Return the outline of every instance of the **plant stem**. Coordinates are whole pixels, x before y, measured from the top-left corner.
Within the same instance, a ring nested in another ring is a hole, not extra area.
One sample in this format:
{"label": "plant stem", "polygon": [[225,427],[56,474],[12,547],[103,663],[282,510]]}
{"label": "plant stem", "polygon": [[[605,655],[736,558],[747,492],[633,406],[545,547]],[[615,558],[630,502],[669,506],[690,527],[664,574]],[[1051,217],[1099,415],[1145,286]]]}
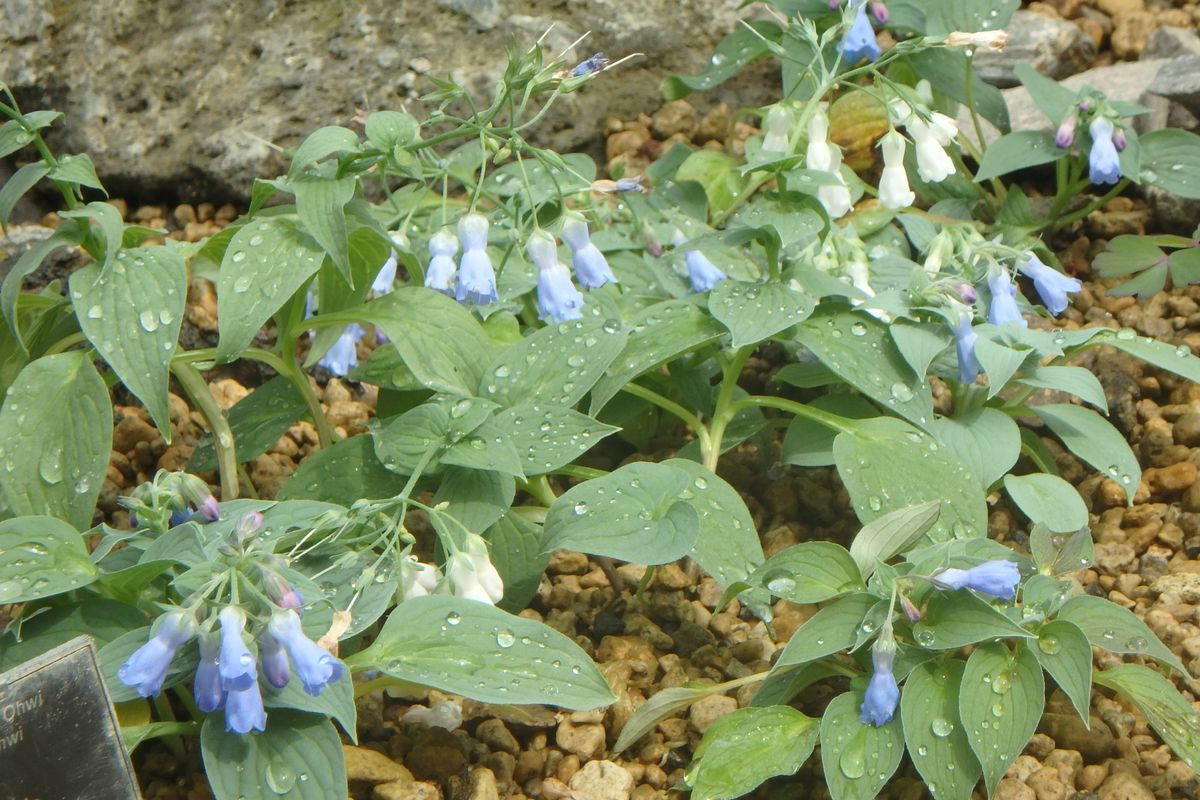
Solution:
{"label": "plant stem", "polygon": [[810,420],[840,433],[852,433],[853,429],[846,418],[784,398],[775,396],[750,396],[734,401],[730,407],[733,414],[745,407],[767,407],[785,411]]}
{"label": "plant stem", "polygon": [[225,414],[218,405],[202,375],[194,366],[180,361],[172,361],[171,370],[195,405],[205,417],[212,435],[219,468],[222,501],[236,499],[239,493],[238,468],[234,438]]}
{"label": "plant stem", "polygon": [[714,473],[722,450],[724,433],[728,424],[738,411],[731,407],[732,397],[742,370],[754,348],[750,346],[745,346],[735,351],[731,358],[722,360],[722,380],[718,393],[708,440],[701,448],[704,466]]}
{"label": "plant stem", "polygon": [[296,390],[304,400],[318,433],[320,449],[330,446],[339,439],[328,421],[317,397],[300,363],[294,355],[298,334],[289,334],[280,341],[280,356],[277,364],[273,365],[277,371],[291,382]]}
{"label": "plant stem", "polygon": [[709,434],[698,416],[688,411],[680,405],[652,390],[632,382],[623,386],[621,390],[647,401],[674,415],[692,428],[700,442],[702,449],[706,447]]}
{"label": "plant stem", "polygon": [[1038,226],[1034,230],[1042,230],[1049,227],[1056,230],[1064,228],[1077,221],[1084,218],[1094,211],[1104,206],[1126,188],[1130,182],[1128,178],[1122,178],[1115,186],[1104,195],[1091,203],[1076,211],[1061,217],[1051,217],[1045,222]]}

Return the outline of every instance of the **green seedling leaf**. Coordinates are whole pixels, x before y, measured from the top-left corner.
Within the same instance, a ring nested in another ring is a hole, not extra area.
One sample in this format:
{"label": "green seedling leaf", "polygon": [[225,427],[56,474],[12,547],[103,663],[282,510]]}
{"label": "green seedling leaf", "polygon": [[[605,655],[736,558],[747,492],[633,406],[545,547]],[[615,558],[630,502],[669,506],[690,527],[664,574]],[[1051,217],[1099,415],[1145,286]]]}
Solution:
{"label": "green seedling leaf", "polygon": [[958,660],[943,660],[918,665],[909,674],[903,686],[900,709],[909,755],[935,800],[969,800],[983,770],[972,751],[959,714],[959,696],[965,664]]}
{"label": "green seedling leaf", "polygon": [[804,542],[784,549],[757,567],[746,580],[751,584],[763,587],[773,595],[800,604],[820,602],[843,594],[865,590],[865,585],[854,559],[843,546],[830,542]]}
{"label": "green seedling leaf", "polygon": [[1073,532],[1088,525],[1088,512],[1077,490],[1069,483],[1059,476],[1036,473],[1028,475],[1007,475],[1004,480],[1004,486],[1015,503],[1033,522],[1044,524],[1052,531],[1062,533]]}
{"label": "green seedling leaf", "polygon": [[541,526],[512,511],[506,511],[484,534],[490,545],[490,557],[504,583],[504,597],[498,605],[505,610],[516,613],[526,608],[536,592],[542,576],[549,562],[549,556],[541,552],[543,533]]}
{"label": "green seedling leaf", "polygon": [[971,470],[977,478],[980,488],[986,491],[1012,468],[1020,454],[1020,430],[1010,417],[997,409],[984,408],[973,410],[958,417],[941,417],[935,423],[934,432]]}
{"label": "green seedling leaf", "polygon": [[773,671],[791,665],[804,664],[852,647],[855,643],[858,629],[863,620],[881,598],[869,593],[857,593],[842,597],[822,608],[797,629],[772,667]]}
{"label": "green seedling leaf", "polygon": [[754,283],[726,280],[718,284],[709,294],[709,311],[731,331],[733,347],[740,347],[761,342],[806,319],[812,312],[815,306],[814,300],[792,286],[778,282]]}
{"label": "green seedling leaf", "polygon": [[1030,408],[1063,443],[1074,454],[1121,485],[1126,493],[1127,501],[1131,504],[1142,475],[1141,467],[1125,438],[1112,424],[1093,410],[1070,404],[1048,404]]}
{"label": "green seedling leaf", "polygon": [[1097,684],[1122,693],[1129,697],[1143,714],[1151,726],[1181,759],[1194,769],[1200,766],[1200,741],[1196,732],[1200,729],[1200,717],[1192,706],[1167,679],[1145,666],[1134,664],[1123,664],[1095,674]]}
{"label": "green seedling leaf", "polygon": [[0,522],[0,602],[7,604],[21,603],[70,591],[91,583],[95,580],[98,570],[88,557],[87,549],[80,533],[64,521],[46,516],[23,516]]}
{"label": "green seedling leaf", "polygon": [[930,594],[924,618],[913,627],[914,639],[921,647],[938,650],[950,650],[990,639],[1005,637],[1029,638],[1035,636],[1010,619],[1001,611],[968,590],[938,591]]}
{"label": "green seedling leaf", "polygon": [[1145,623],[1128,610],[1102,598],[1081,594],[1070,598],[1058,612],[1057,619],[1072,622],[1082,630],[1091,644],[1113,652],[1149,656],[1182,674],[1187,674],[1181,662],[1158,638]]}
{"label": "green seedling leaf", "polygon": [[709,727],[696,751],[685,779],[696,796],[716,800],[730,800],[744,796],[771,777],[794,774],[809,757],[816,745],[819,729],[816,720],[788,706],[773,706],[739,709],[719,719]]}
{"label": "green seedling leaf", "polygon": [[1022,169],[1049,163],[1069,155],[1069,151],[1058,147],[1055,143],[1053,133],[1046,131],[1020,131],[1003,135],[988,146],[975,177],[975,181],[984,181]]}
{"label": "green seedling leaf", "polygon": [[211,714],[205,719],[201,732],[201,750],[207,775],[216,800],[267,797],[267,792],[297,800],[325,800],[347,794],[346,768],[341,741],[331,721],[319,715],[276,709],[268,714],[267,729],[263,734],[243,735],[225,730],[223,714]]}
{"label": "green seedling leaf", "polygon": [[735,75],[751,62],[767,54],[769,50],[767,42],[779,42],[782,36],[780,28],[776,23],[768,21],[757,21],[738,28],[719,43],[712,56],[708,67],[698,75],[690,76],[673,75],[665,78],[659,87],[665,100],[675,100],[685,97],[694,91],[707,91],[719,85]]}
{"label": "green seedling leaf", "polygon": [[1041,665],[1070,699],[1086,729],[1090,723],[1089,709],[1091,697],[1092,671],[1092,650],[1087,637],[1077,625],[1061,619],[1048,622],[1040,631],[1036,644],[1029,647]]}
{"label": "green seedling leaf", "polygon": [[859,721],[859,710],[863,700],[862,692],[851,691],[839,695],[827,706],[820,725],[821,761],[824,775],[833,800],[873,800],[898,767],[904,751],[904,737],[900,718],[897,716],[881,727]]}
{"label": "green seedling leaf", "polygon": [[885,562],[910,547],[934,525],[940,513],[940,503],[932,501],[889,512],[864,525],[854,538],[849,549],[849,554],[857,565],[863,579],[868,578],[873,574],[878,563]]}
{"label": "green seedling leaf", "polygon": [[989,795],[993,794],[1001,777],[1021,753],[1024,747],[1036,730],[1044,705],[1044,680],[1041,666],[1027,645],[1017,644],[1015,653],[998,641],[978,646],[968,659],[962,678],[959,699],[959,713],[972,749],[980,763]]}
{"label": "green seedling leaf", "polygon": [[596,443],[621,429],[600,422],[591,417],[562,406],[522,403],[499,412],[495,417],[496,427],[506,431],[517,452],[524,474],[532,476],[552,472],[570,463],[593,447]]}

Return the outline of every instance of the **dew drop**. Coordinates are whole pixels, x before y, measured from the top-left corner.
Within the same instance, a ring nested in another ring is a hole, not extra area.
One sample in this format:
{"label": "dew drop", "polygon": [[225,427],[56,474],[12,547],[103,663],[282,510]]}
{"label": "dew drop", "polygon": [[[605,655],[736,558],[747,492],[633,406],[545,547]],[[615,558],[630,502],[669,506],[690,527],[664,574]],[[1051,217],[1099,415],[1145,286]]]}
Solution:
{"label": "dew drop", "polygon": [[576,515],[581,516],[587,513],[589,509],[588,505],[585,501],[580,501],[574,504],[573,510]]}
{"label": "dew drop", "polygon": [[147,332],[152,332],[158,329],[160,323],[156,314],[153,311],[147,310],[141,312],[138,317],[140,326]]}
{"label": "dew drop", "polygon": [[504,648],[512,647],[516,643],[516,638],[511,630],[501,629],[496,634],[496,642],[499,647]]}
{"label": "dew drop", "polygon": [[939,738],[945,738],[951,734],[955,728],[954,723],[942,717],[938,717],[933,720],[931,724],[931,729],[934,735]]}
{"label": "dew drop", "polygon": [[453,626],[458,625],[461,621],[461,615],[456,612],[450,612],[445,619],[446,623]]}

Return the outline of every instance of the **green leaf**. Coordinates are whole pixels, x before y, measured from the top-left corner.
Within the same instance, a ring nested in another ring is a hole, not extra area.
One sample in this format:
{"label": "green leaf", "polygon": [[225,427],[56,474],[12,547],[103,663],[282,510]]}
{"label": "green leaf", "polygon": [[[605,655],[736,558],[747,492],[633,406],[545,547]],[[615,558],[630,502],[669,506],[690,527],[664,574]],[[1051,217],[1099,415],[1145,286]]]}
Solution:
{"label": "green leaf", "polygon": [[648,307],[636,316],[631,324],[631,332],[622,352],[593,389],[589,413],[594,415],[631,380],[654,367],[716,340],[723,334],[724,329],[718,322],[688,299],[667,300]]}
{"label": "green leaf", "polygon": [[486,368],[479,384],[479,395],[505,406],[534,403],[566,407],[574,406],[596,383],[625,347],[627,334],[616,321],[594,317],[546,326],[507,349]]}
{"label": "green leaf", "polygon": [[897,419],[879,418],[846,422],[850,429],[839,434],[834,442],[834,454],[838,469],[849,493],[860,521],[866,523],[893,510],[932,501],[942,501],[941,512],[937,521],[926,535],[934,541],[983,536],[987,529],[987,509],[976,479],[971,470],[946,447],[929,435]]}
{"label": "green leaf", "polygon": [[81,329],[129,390],[143,402],[167,444],[172,440],[168,401],[169,369],[184,315],[187,286],[187,267],[178,252],[163,246],[120,250],[111,269],[105,274],[94,262],[78,270],[70,276],[70,292]]}
{"label": "green leaf", "polygon": [[515,492],[515,482],[511,476],[495,471],[450,467],[444,472],[435,495],[433,505],[448,504],[443,512],[458,520],[468,529],[474,531],[486,530],[500,519],[511,506]]}
{"label": "green leaf", "polygon": [[975,181],[984,181],[1022,169],[1052,162],[1069,155],[1069,151],[1056,146],[1052,132],[1037,130],[1039,131],[1022,131],[1005,134],[997,139],[987,147],[975,177]]}
{"label": "green leaf", "polygon": [[889,332],[899,351],[915,375],[926,375],[931,362],[952,343],[954,337],[945,326],[934,326],[915,324],[901,320],[897,320],[891,324]]}
{"label": "green leaf", "polygon": [[679,182],[694,181],[703,187],[708,203],[709,214],[714,214],[726,211],[732,207],[741,193],[746,190],[745,181],[738,169],[739,161],[721,150],[701,149],[690,154],[677,170],[675,180]]}
{"label": "green leaf", "polygon": [[940,503],[932,501],[895,510],[883,515],[864,525],[852,540],[849,552],[864,579],[870,577],[874,572],[878,563],[887,561],[913,544],[935,524],[940,513]]}
{"label": "green leaf", "polygon": [[490,557],[504,583],[504,599],[498,604],[501,608],[516,613],[526,608],[536,592],[542,576],[549,562],[549,556],[541,552],[542,530],[541,526],[512,511],[507,511],[484,534],[490,545]]}
{"label": "green leaf", "polygon": [[772,667],[773,671],[791,665],[803,664],[852,647],[855,643],[860,625],[865,617],[881,599],[872,594],[858,593],[845,596],[820,609],[797,629]]}
{"label": "green leaf", "polygon": [[88,552],[82,537],[76,529],[61,520],[45,516],[24,516],[0,521],[0,603],[9,604],[20,603],[73,590],[91,583],[96,579],[97,569],[88,557]]}
{"label": "green leaf", "polygon": [[352,175],[335,180],[317,178],[298,180],[292,184],[298,216],[302,226],[323,248],[348,284],[354,283],[350,268],[348,234],[346,222],[345,206],[353,197],[358,179]]}
{"label": "green leaf", "polygon": [[305,499],[320,500],[349,505],[360,499],[375,499],[391,497],[399,494],[405,482],[403,477],[385,468],[376,455],[371,436],[353,436],[311,454],[283,486],[278,496],[280,500]]}
{"label": "green leaf", "polygon": [[138,725],[122,725],[120,729],[122,740],[127,751],[131,753],[142,743],[150,739],[171,736],[179,736],[198,733],[201,728],[201,722],[152,722]]}
{"label": "green leaf", "polygon": [[1081,593],[1069,599],[1058,612],[1056,618],[1074,623],[1083,631],[1091,644],[1113,652],[1149,656],[1182,674],[1187,674],[1182,664],[1172,651],[1164,645],[1145,623],[1130,611],[1105,599]]}
{"label": "green leaf", "polygon": [[1149,132],[1139,138],[1140,154],[1140,165],[1139,182],[1159,187],[1186,199],[1200,199],[1200,182],[1195,178],[1200,172],[1200,136],[1189,131],[1174,129],[1163,129]]}
{"label": "green leaf", "polygon": [[979,645],[968,659],[962,678],[959,699],[959,713],[972,749],[981,765],[989,795],[993,793],[1001,777],[1019,755],[1036,730],[1044,705],[1044,680],[1041,667],[1029,647],[1018,644],[1015,654],[999,641]]}
{"label": "green leaf", "polygon": [[48,514],[66,521],[77,529],[88,529],[107,468],[111,449],[113,417],[108,389],[85,353],[74,351],[40,358],[26,366],[9,389],[0,413],[0,459],[8,475],[0,483],[0,494],[12,515]]}
{"label": "green leaf", "polygon": [[1084,632],[1076,625],[1066,620],[1058,619],[1048,623],[1041,628],[1036,646],[1029,647],[1041,665],[1070,699],[1085,727],[1089,727],[1092,674],[1092,655],[1091,646]]}
{"label": "green leaf", "polygon": [[843,379],[884,408],[921,427],[928,427],[934,418],[931,392],[928,383],[912,371],[892,340],[887,326],[872,316],[838,304],[823,304],[797,330],[796,339],[816,355],[818,359]]}
{"label": "green leaf", "polygon": [[103,185],[98,178],[92,159],[86,154],[64,155],[59,158],[56,166],[50,170],[48,177],[52,180],[76,184],[104,191]]}
{"label": "green leaf", "polygon": [[1129,503],[1133,502],[1133,497],[1140,482],[1142,473],[1140,466],[1124,436],[1106,419],[1090,409],[1068,404],[1051,404],[1031,407],[1031,409],[1063,443],[1074,454],[1123,486]]}
{"label": "green leaf", "polygon": [[[20,149],[33,141],[33,135],[18,120],[9,120],[0,126],[0,158],[3,158]],[[43,162],[30,162],[35,163],[45,163]]]}
{"label": "green leaf", "polygon": [[1102,277],[1110,278],[1141,271],[1154,266],[1165,259],[1165,253],[1150,237],[1126,234],[1112,238],[1104,250],[1096,255],[1093,264]]}
{"label": "green leaf", "polygon": [[976,340],[975,353],[989,381],[988,398],[996,396],[1004,387],[1033,351],[1026,349],[1015,349],[994,341],[986,335],[980,335]]}
{"label": "green leaf", "polygon": [[982,772],[980,765],[972,751],[959,715],[959,696],[965,664],[957,659],[919,664],[909,673],[902,690],[900,709],[909,755],[935,800],[969,800]]}
{"label": "green leaf", "polygon": [[1020,454],[1020,431],[1011,417],[993,408],[979,408],[957,417],[942,417],[935,421],[934,432],[971,470],[977,478],[980,488],[986,491],[1015,464]]}
{"label": "green leaf", "polygon": [[522,403],[500,411],[495,417],[496,426],[507,432],[519,456],[524,475],[531,476],[552,472],[572,462],[604,438],[619,430],[571,409],[556,405],[546,406],[534,403]]}
{"label": "green leaf", "polygon": [[1172,282],[1175,287],[1181,287],[1200,282],[1200,248],[1194,247],[1187,248],[1174,251],[1167,259]]}
{"label": "green leaf", "polygon": [[755,283],[726,280],[719,283],[709,294],[709,311],[732,333],[732,347],[740,347],[761,342],[806,319],[815,307],[814,301],[797,289],[779,282]]}
{"label": "green leaf", "polygon": [[372,145],[381,150],[390,151],[395,147],[408,145],[419,137],[419,122],[409,113],[398,111],[384,110],[373,112],[368,115],[365,125],[365,135]]}
{"label": "green leaf", "polygon": [[788,706],[777,705],[739,709],[717,720],[709,727],[696,749],[685,779],[695,796],[712,800],[729,800],[744,796],[771,777],[796,773],[815,748],[819,732],[816,720]]}
{"label": "green leaf", "polygon": [[1088,512],[1077,490],[1069,483],[1059,476],[1037,473],[1028,475],[1006,475],[1004,485],[1010,496],[1023,513],[1036,523],[1043,524],[1053,531],[1063,533],[1076,531],[1088,524]]}
{"label": "green leaf", "polygon": [[270,709],[290,709],[328,716],[337,722],[352,742],[357,743],[357,733],[356,729],[357,711],[354,700],[353,680],[348,670],[343,670],[342,679],[325,687],[318,696],[312,696],[303,689],[298,679],[292,679],[281,689],[277,689],[260,676],[259,682],[265,708]]}
{"label": "green leaf", "polygon": [[235,233],[223,255],[217,286],[219,329],[220,335],[217,352],[218,361],[232,361],[249,345],[257,332],[308,280],[319,268],[324,252],[314,240],[290,221],[278,216],[254,219]]}
{"label": "green leaf", "polygon": [[354,131],[338,126],[327,126],[319,128],[309,135],[293,155],[291,166],[288,173],[289,179],[299,175],[310,166],[331,155],[359,150],[359,137]]}
{"label": "green leaf", "polygon": [[1077,101],[1076,93],[1065,88],[1056,81],[1041,74],[1029,63],[1022,62],[1015,65],[1014,74],[1025,87],[1034,103],[1054,125],[1058,125]]}
{"label": "green leaf", "polygon": [[546,552],[562,548],[648,565],[668,563],[686,555],[695,544],[699,530],[699,518],[695,508],[681,497],[691,482],[690,476],[676,467],[649,462],[634,462],[619,468],[608,475],[577,484],[555,500],[546,515],[542,550]]}
{"label": "green leaf", "polygon": [[771,594],[798,604],[817,603],[843,594],[865,590],[865,585],[854,560],[843,546],[830,542],[814,541],[797,544],[784,549],[759,566],[747,579],[749,583],[765,587]]}
{"label": "green leaf", "polygon": [[859,722],[859,710],[864,697],[860,692],[850,691],[837,696],[827,707],[820,724],[821,763],[832,800],[873,800],[898,767],[904,752],[904,737],[900,719],[895,717],[883,726],[877,727]]}
{"label": "green leaf", "polygon": [[1191,703],[1182,697],[1170,681],[1147,667],[1135,664],[1123,664],[1095,674],[1096,683],[1124,694],[1132,700],[1153,728],[1171,748],[1177,756],[1194,769],[1200,768],[1200,739],[1196,738],[1200,726],[1200,718]]}
{"label": "green leaf", "polygon": [[950,650],[990,639],[1007,637],[1030,638],[1035,636],[1013,621],[1001,611],[968,590],[938,591],[930,593],[925,616],[913,628],[914,639],[925,649]]}
{"label": "green leaf", "polygon": [[740,494],[730,485],[701,464],[684,459],[675,458],[662,462],[683,472],[690,478],[690,484],[680,496],[697,511],[699,519],[699,533],[690,553],[692,559],[723,586],[745,579],[765,559],[753,519]]}
{"label": "green leaf", "polygon": [[934,34],[955,31],[981,31],[1002,29],[1008,25],[1019,4],[1018,0],[955,0],[955,2],[944,2],[927,5],[927,15],[928,32]]}
{"label": "green leaf", "polygon": [[1104,390],[1095,374],[1089,370],[1081,367],[1061,366],[1044,366],[1038,365],[1024,371],[1019,379],[1022,384],[1039,388],[1070,393],[1106,413],[1108,408]]}
{"label": "green leaf", "polygon": [[[405,601],[390,615],[371,646],[346,659],[355,669],[376,668],[395,678],[465,696],[483,702],[509,704],[548,703],[571,709],[585,710],[608,705],[615,699],[603,674],[572,640],[541,623],[508,614],[485,603],[447,596],[424,596]],[[453,663],[456,669],[447,670],[445,665]]]}
{"label": "green leaf", "polygon": [[708,91],[737,74],[749,63],[767,54],[768,46],[766,40],[778,43],[783,35],[777,23],[766,21],[757,21],[737,28],[718,44],[706,69],[698,75],[690,76],[673,75],[664,79],[659,86],[664,98],[669,101],[685,97],[694,91]]}
{"label": "green leaf", "polygon": [[108,571],[100,571],[97,578],[105,593],[125,602],[136,603],[141,597],[141,592],[157,579],[167,575],[174,562],[169,560],[139,562],[125,568]]}
{"label": "green leaf", "polygon": [[[239,461],[246,462],[258,457],[285,435],[294,422],[307,413],[307,405],[290,381],[282,376],[277,376],[257,388],[230,408],[226,414],[235,439]],[[217,468],[216,452],[210,436],[205,436],[198,444],[188,464],[188,470],[194,472],[210,471]]]}
{"label": "green leaf", "polygon": [[49,168],[43,161],[36,161],[25,165],[16,170],[5,182],[0,188],[0,225],[6,230],[12,211],[16,204],[25,194],[31,188],[49,172]]}
{"label": "green leaf", "polygon": [[206,775],[216,800],[237,800],[269,797],[268,793],[298,800],[326,800],[347,795],[346,769],[341,741],[332,723],[323,716],[279,709],[268,714],[267,730],[263,734],[243,735],[225,730],[223,714],[212,714],[205,719],[201,733],[201,749]]}
{"label": "green leaf", "polygon": [[649,698],[636,709],[626,722],[613,748],[614,754],[623,752],[652,730],[660,721],[682,711],[698,700],[716,693],[723,693],[728,687],[716,685],[695,686],[689,685],[666,688],[652,693]]}
{"label": "green leaf", "polygon": [[[1045,576],[1059,576],[1088,566],[1093,562],[1094,548],[1090,530],[1085,528],[1068,535],[1052,534],[1048,528],[1042,525],[1035,525],[1030,535],[1030,550],[1036,569]],[[1028,583],[1023,590],[1023,594],[1029,594]]]}
{"label": "green leaf", "polygon": [[479,470],[491,470],[520,478],[524,477],[521,467],[521,460],[512,442],[496,422],[489,419],[464,438],[452,444],[440,455],[441,463]]}
{"label": "green leaf", "polygon": [[96,201],[76,209],[59,211],[59,215],[65,218],[93,221],[98,225],[105,244],[102,263],[102,267],[106,270],[110,267],[122,245],[125,227],[121,214],[113,204]]}
{"label": "green leaf", "polygon": [[1200,359],[1193,355],[1189,347],[1185,345],[1173,345],[1147,337],[1139,337],[1130,329],[1122,329],[1115,332],[1103,331],[1092,340],[1093,343],[1110,345],[1155,366],[1177,374],[1193,382],[1200,382]]}
{"label": "green leaf", "polygon": [[15,640],[16,626],[10,631],[14,636],[0,636],[0,672],[29,660],[79,635],[90,635],[99,648],[129,631],[145,628],[146,616],[134,607],[108,598],[92,596],[83,601],[48,608],[22,621],[19,628],[20,640]]}
{"label": "green leaf", "polygon": [[[834,465],[833,444],[838,432],[824,425],[800,415],[796,415],[789,424],[780,451],[780,459],[785,463],[806,467],[829,466]],[[833,392],[816,398],[807,406],[853,419],[865,419],[877,417],[879,412],[870,402],[857,393],[845,392]]]}
{"label": "green leaf", "polygon": [[444,294],[422,287],[402,287],[357,309],[334,313],[329,316],[347,324],[362,320],[380,327],[396,347],[404,361],[420,383],[430,390],[469,397],[474,396],[487,366],[493,360],[494,344],[471,312]]}

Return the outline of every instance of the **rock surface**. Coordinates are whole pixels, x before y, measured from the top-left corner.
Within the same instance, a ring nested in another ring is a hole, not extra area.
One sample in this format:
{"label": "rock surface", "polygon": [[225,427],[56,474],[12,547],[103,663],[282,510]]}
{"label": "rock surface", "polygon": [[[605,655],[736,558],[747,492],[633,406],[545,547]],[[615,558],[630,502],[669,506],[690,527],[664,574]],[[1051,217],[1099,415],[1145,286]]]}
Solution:
{"label": "rock surface", "polygon": [[979,76],[988,83],[1004,88],[1016,86],[1020,83],[1013,73],[1015,66],[1022,63],[1028,63],[1043,74],[1056,79],[1061,79],[1087,69],[1096,55],[1096,46],[1080,27],[1064,20],[1053,19],[1030,11],[1017,11],[1006,29],[1009,35],[1008,43],[1002,51],[980,50],[975,56],[974,63]]}
{"label": "rock surface", "polygon": [[[27,109],[51,107],[66,112],[66,122],[54,128],[52,147],[91,154],[110,189],[125,196],[156,195],[179,199],[246,198],[254,177],[278,175],[286,163],[274,146],[293,148],[318,126],[350,123],[356,108],[400,108],[433,88],[426,76],[450,76],[481,94],[489,93],[504,66],[506,46],[514,40],[527,48],[552,26],[544,44],[552,57],[588,30],[592,35],[566,58],[582,59],[599,49],[614,58],[641,52],[643,56],[559,102],[540,127],[542,141],[563,151],[595,143],[603,118],[622,109],[652,106],[658,101],[658,82],[666,74],[700,72],[716,43],[737,24],[739,0],[694,0],[683,5],[669,0],[583,0],[520,2],[516,0],[367,0],[349,5],[326,0],[284,5],[262,0],[214,7],[180,0],[120,0],[99,4],[64,4],[43,0],[0,0],[0,73]],[[736,106],[765,101],[777,85],[752,70],[725,93],[741,88]],[[747,96],[746,87],[753,87],[762,97]]]}

